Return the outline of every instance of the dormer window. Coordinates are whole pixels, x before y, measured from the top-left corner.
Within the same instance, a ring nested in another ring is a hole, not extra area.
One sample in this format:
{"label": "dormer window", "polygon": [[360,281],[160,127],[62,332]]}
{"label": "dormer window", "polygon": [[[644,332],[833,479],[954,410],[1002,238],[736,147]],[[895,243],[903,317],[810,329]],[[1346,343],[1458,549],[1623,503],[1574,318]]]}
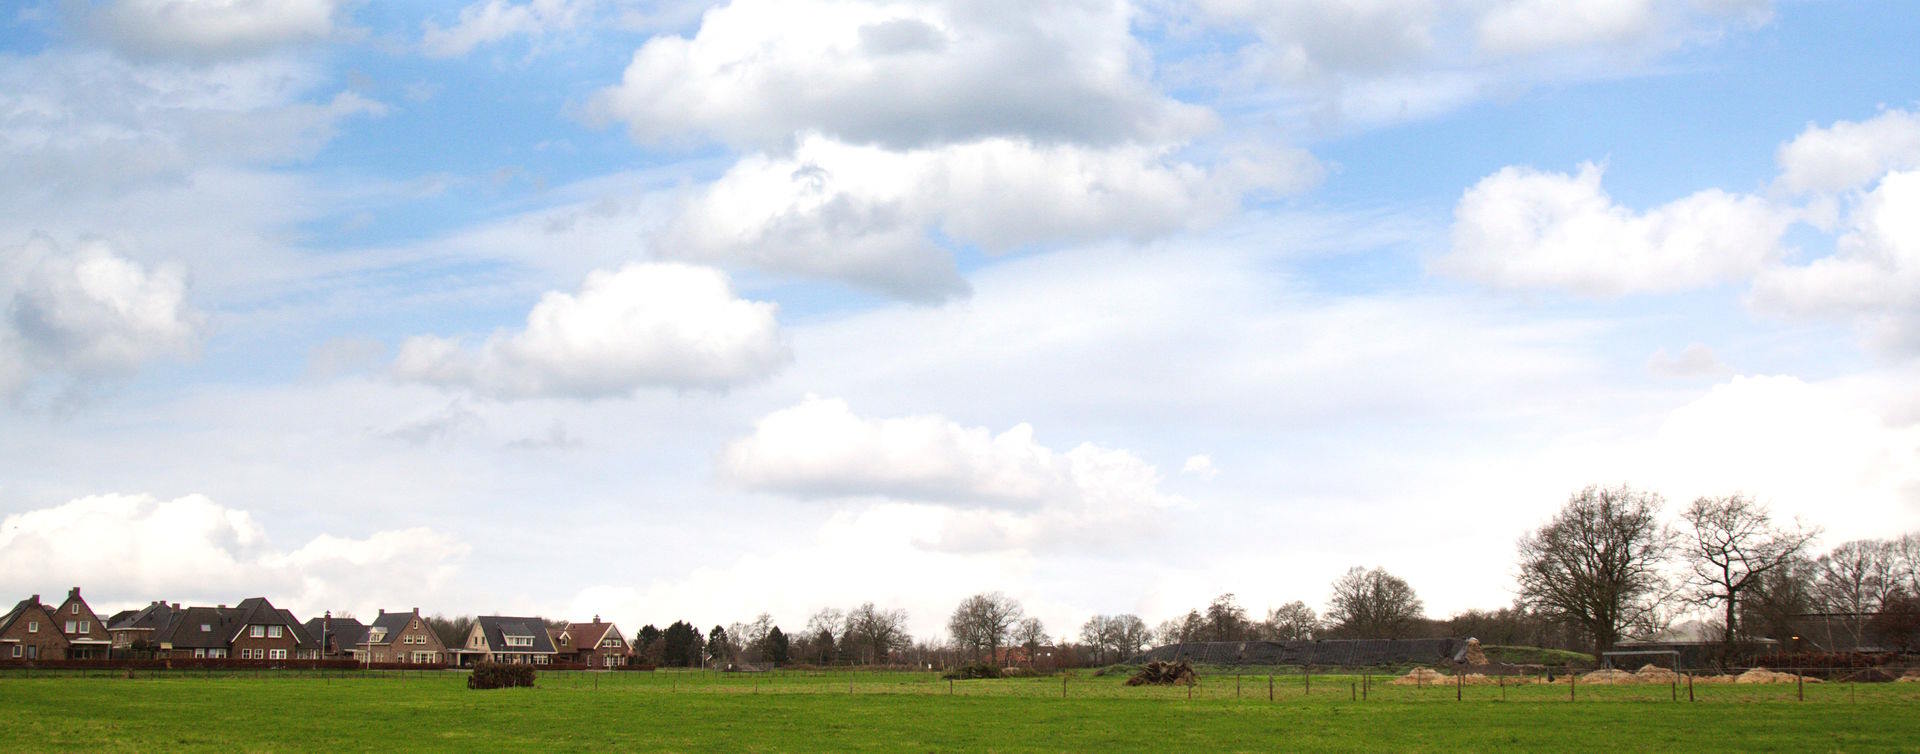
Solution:
{"label": "dormer window", "polygon": [[512,647],[531,647],[533,644],[533,637],[529,636],[522,636],[508,635],[504,637],[506,645]]}
{"label": "dormer window", "polygon": [[261,625],[254,625],[250,627],[249,635],[253,638],[263,638],[266,634],[266,627]]}
{"label": "dormer window", "polygon": [[200,632],[211,632],[211,625],[204,623],[200,625]]}

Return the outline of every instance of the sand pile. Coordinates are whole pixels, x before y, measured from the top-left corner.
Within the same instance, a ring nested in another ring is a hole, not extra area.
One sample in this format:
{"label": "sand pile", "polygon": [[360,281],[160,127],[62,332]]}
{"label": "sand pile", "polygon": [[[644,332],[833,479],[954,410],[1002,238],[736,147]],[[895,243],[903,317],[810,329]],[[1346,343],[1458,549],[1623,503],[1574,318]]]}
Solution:
{"label": "sand pile", "polygon": [[1452,682],[1451,677],[1430,668],[1420,667],[1410,671],[1405,675],[1389,682],[1393,685],[1416,685],[1421,686]]}
{"label": "sand pile", "polygon": [[1634,683],[1638,680],[1634,674],[1621,670],[1611,668],[1592,671],[1581,676],[1579,683],[1593,685],[1610,685]]}
{"label": "sand pile", "polygon": [[1804,679],[1789,673],[1780,673],[1761,667],[1756,667],[1745,672],[1734,678],[1733,682],[1740,684],[1788,684],[1803,681],[1807,683],[1820,683],[1821,679],[1809,677]]}
{"label": "sand pile", "polygon": [[1648,663],[1634,673],[1637,680],[1644,683],[1658,683],[1669,684],[1679,681],[1679,675],[1673,671]]}

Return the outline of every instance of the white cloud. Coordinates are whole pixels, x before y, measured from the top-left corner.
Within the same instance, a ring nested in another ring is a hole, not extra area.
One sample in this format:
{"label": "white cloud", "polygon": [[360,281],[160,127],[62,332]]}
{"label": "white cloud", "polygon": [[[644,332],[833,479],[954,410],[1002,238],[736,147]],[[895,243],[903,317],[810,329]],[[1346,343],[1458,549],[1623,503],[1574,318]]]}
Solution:
{"label": "white cloud", "polygon": [[1250,28],[1261,43],[1243,51],[1242,64],[1269,77],[1296,83],[1352,74],[1378,74],[1403,69],[1428,58],[1435,48],[1434,28],[1445,12],[1445,3],[1434,0],[1201,0],[1194,4],[1201,17],[1214,24]]}
{"label": "white cloud", "polygon": [[1209,455],[1203,454],[1196,454],[1186,459],[1182,469],[1183,474],[1194,476],[1204,480],[1211,480],[1219,475],[1219,470]]}
{"label": "white cloud", "polygon": [[1181,501],[1158,490],[1160,478],[1154,467],[1130,453],[1086,443],[1062,453],[1036,443],[1032,426],[1022,424],[996,435],[984,428],[962,426],[936,414],[874,420],[855,415],[843,400],[810,397],[803,403],[762,417],[751,435],[731,443],[722,454],[722,476],[749,489],[813,498],[880,498],[942,507],[945,521],[936,538],[925,541],[929,547],[967,551],[1028,546],[1121,536],[1138,528],[1151,515]]}
{"label": "white cloud", "polygon": [[460,10],[457,23],[450,27],[442,28],[431,21],[423,22],[422,45],[428,55],[436,57],[458,57],[466,54],[478,46],[521,35],[536,36],[553,31],[573,28],[588,16],[592,2],[580,0],[532,0],[522,3],[514,3],[507,0],[488,0],[470,4]]}
{"label": "white cloud", "polygon": [[1754,282],[1753,299],[1760,308],[1802,315],[1856,317],[1869,327],[1876,345],[1893,352],[1920,353],[1920,170],[1889,172],[1851,208],[1834,254],[1797,266],[1780,265],[1769,268]]}
{"label": "white cloud", "polygon": [[0,588],[20,594],[49,588],[44,579],[57,579],[57,586],[83,585],[97,607],[165,599],[170,601],[232,604],[245,597],[264,595],[281,607],[315,610],[346,605],[361,607],[403,603],[447,584],[468,547],[428,528],[376,532],[363,540],[321,534],[292,552],[273,548],[266,531],[247,511],[225,507],[199,494],[163,501],[149,495],[112,494],[83,497],[52,507],[8,515],[0,524]]}
{"label": "white cloud", "polygon": [[403,379],[464,388],[499,398],[554,397],[601,398],[627,395],[642,387],[717,388],[766,376],[790,358],[775,321],[776,305],[736,298],[726,275],[716,270],[673,263],[629,264],[616,270],[590,273],[578,294],[548,292],[528,314],[526,327],[518,332],[496,332],[475,350],[465,349],[459,341],[432,336],[415,336],[403,344],[393,369]]}
{"label": "white cloud", "polygon": [[1868,186],[1891,170],[1920,168],[1920,114],[1899,110],[1889,110],[1865,121],[1839,121],[1827,127],[1809,126],[1793,140],[1778,149],[1776,160],[1782,170],[1777,183],[1792,192],[1838,192]]}
{"label": "white cloud", "polygon": [[336,18],[343,14],[339,0],[111,0],[106,4],[83,11],[82,22],[119,50],[141,57],[209,60],[257,55],[291,44],[323,40],[334,34]]}
{"label": "white cloud", "polygon": [[739,0],[707,12],[696,35],[654,37],[637,51],[620,84],[601,91],[592,107],[600,116],[624,122],[636,140],[651,143],[710,139],[765,149],[785,145],[797,132],[816,131],[851,144],[875,143],[898,149],[993,137],[1100,143],[1179,138],[1211,122],[1205,110],[1161,96],[1149,81],[1147,54],[1130,32],[1130,8],[1116,0],[1048,4],[922,0]]}
{"label": "white cloud", "polygon": [[904,151],[851,145],[816,135],[803,139],[791,157],[748,156],[688,202],[654,247],[657,254],[695,260],[743,264],[779,273],[836,279],[915,301],[939,300],[965,291],[951,257],[933,236],[999,253],[1026,246],[1114,238],[1144,240],[1176,230],[1208,224],[1238,208],[1241,194],[1263,186],[1292,190],[1318,179],[1318,165],[1302,152],[1237,153],[1212,170],[1172,159],[1165,150],[1134,146],[1101,149],[998,139]]}
{"label": "white cloud", "polygon": [[1746,278],[1780,254],[1780,240],[1794,216],[1759,198],[1708,189],[1641,213],[1615,203],[1601,188],[1602,167],[1583,163],[1577,175],[1541,172],[1522,167],[1506,167],[1467,190],[1456,207],[1450,252],[1434,262],[1435,269],[1502,288],[1560,288],[1594,296],[1687,290]]}
{"label": "white cloud", "polygon": [[27,244],[0,252],[0,395],[18,394],[38,378],[60,376],[79,382],[129,375],[148,360],[191,353],[199,338],[203,316],[186,304],[186,283],[178,270],[167,268],[152,270],[120,256],[102,242],[88,242],[69,249],[44,236],[34,236]]}
{"label": "white cloud", "polygon": [[1508,0],[1497,5],[1478,20],[1476,31],[1479,45],[1485,50],[1500,55],[1533,53],[1551,49],[1620,42],[1647,34],[1656,26],[1656,9],[1653,0]]}

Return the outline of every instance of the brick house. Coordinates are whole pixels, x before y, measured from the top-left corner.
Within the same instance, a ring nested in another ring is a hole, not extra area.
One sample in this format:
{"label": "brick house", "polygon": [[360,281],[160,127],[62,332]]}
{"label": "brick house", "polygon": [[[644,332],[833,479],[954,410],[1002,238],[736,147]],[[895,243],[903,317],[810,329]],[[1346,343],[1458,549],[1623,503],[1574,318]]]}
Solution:
{"label": "brick house", "polygon": [[613,623],[602,623],[597,615],[591,623],[563,623],[546,629],[556,649],[555,662],[584,664],[590,667],[619,667],[628,664],[632,649]]}
{"label": "brick house", "polygon": [[107,621],[107,629],[110,636],[112,654],[117,657],[144,657],[157,656],[159,645],[159,637],[170,634],[179,615],[183,612],[179,604],[155,601],[141,609],[117,612]]}
{"label": "brick house", "polygon": [[353,651],[374,663],[395,663],[436,665],[446,663],[450,656],[444,644],[421,615],[417,607],[410,612],[389,613],[383,610],[367,628],[367,634]]}
{"label": "brick house", "polygon": [[556,651],[542,618],[534,617],[479,616],[470,630],[465,645],[454,652],[462,665],[480,661],[487,661],[511,664],[549,664],[553,662]]}
{"label": "brick house", "polygon": [[323,617],[311,619],[303,625],[306,635],[320,647],[320,656],[326,659],[337,659],[355,657],[358,647],[365,642],[367,626],[353,617],[334,618],[329,610]]}
{"label": "brick house", "polygon": [[41,603],[39,595],[35,594],[17,604],[0,619],[0,659],[13,660],[66,659],[70,642],[57,625],[51,609]]}
{"label": "brick house", "polygon": [[53,615],[62,633],[69,641],[67,652],[68,659],[108,659],[112,642],[109,630],[80,595],[80,588],[76,586],[70,589],[66,600],[53,610]]}
{"label": "brick house", "polygon": [[244,600],[234,607],[189,607],[180,613],[170,632],[159,638],[159,649],[166,657],[191,658],[265,660],[312,659],[319,657],[320,648],[288,611],[276,608],[262,596]]}

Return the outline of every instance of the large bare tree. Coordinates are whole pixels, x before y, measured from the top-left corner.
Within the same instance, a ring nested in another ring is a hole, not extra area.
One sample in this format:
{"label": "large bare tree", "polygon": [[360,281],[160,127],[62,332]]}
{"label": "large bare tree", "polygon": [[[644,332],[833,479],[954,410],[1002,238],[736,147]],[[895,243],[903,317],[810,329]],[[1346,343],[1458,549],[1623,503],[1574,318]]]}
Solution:
{"label": "large bare tree", "polygon": [[859,654],[867,664],[885,663],[893,652],[903,650],[911,645],[911,636],[906,632],[907,612],[897,609],[885,610],[876,608],[874,603],[867,602],[845,614],[842,645]]}
{"label": "large bare tree", "polygon": [[1011,630],[1025,614],[1018,601],[998,592],[975,594],[963,600],[956,608],[949,621],[948,628],[956,644],[966,648],[977,660],[983,651],[989,661],[998,661],[998,648],[1005,643]]}
{"label": "large bare tree", "polygon": [[1683,546],[1690,562],[1692,598],[1705,607],[1721,606],[1724,611],[1724,640],[1730,647],[1740,635],[1738,625],[1739,603],[1765,576],[1802,556],[1804,549],[1819,532],[1796,525],[1788,527],[1775,526],[1767,509],[1746,495],[1697,498],[1682,515],[1688,529]]}
{"label": "large bare tree", "polygon": [[1130,614],[1116,615],[1094,615],[1081,628],[1079,640],[1093,652],[1095,662],[1104,664],[1124,661],[1140,651],[1153,640],[1153,632],[1140,617]]}
{"label": "large bare tree", "polygon": [[1303,640],[1312,639],[1319,624],[1318,618],[1314,611],[1302,601],[1296,600],[1270,610],[1262,626],[1262,632],[1265,638],[1276,640]]}
{"label": "large bare tree", "polygon": [[1359,638],[1403,638],[1424,618],[1422,602],[1408,583],[1380,568],[1369,570],[1355,566],[1333,582],[1325,617],[1340,633]]}
{"label": "large bare tree", "polygon": [[1825,611],[1860,614],[1876,612],[1887,598],[1899,588],[1897,540],[1876,540],[1864,539],[1842,543],[1816,560],[1817,574],[1814,584],[1814,594]]}
{"label": "large bare tree", "polygon": [[1590,486],[1573,495],[1549,523],[1519,540],[1518,590],[1521,605],[1546,617],[1576,624],[1591,637],[1595,658],[1607,651],[1630,629],[1651,627],[1661,603],[1669,594],[1668,582],[1662,575],[1673,546],[1673,535],[1659,520],[1660,496],[1623,486],[1611,488]]}

